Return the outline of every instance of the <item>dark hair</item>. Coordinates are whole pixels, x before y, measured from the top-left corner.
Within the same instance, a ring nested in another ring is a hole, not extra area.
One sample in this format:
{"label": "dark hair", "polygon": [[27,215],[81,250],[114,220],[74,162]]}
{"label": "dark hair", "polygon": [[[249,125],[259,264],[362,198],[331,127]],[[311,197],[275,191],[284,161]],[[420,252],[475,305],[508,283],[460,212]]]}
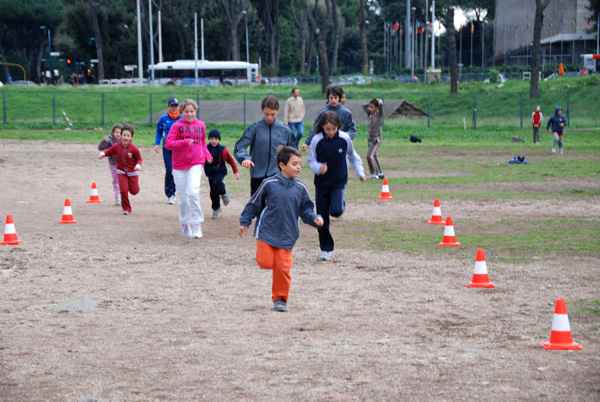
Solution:
{"label": "dark hair", "polygon": [[277,99],[273,96],[267,96],[262,100],[261,105],[261,110],[267,108],[275,110],[279,110],[279,104]]}
{"label": "dark hair", "polygon": [[277,164],[279,167],[279,163],[284,163],[282,164],[287,165],[292,155],[298,156],[299,158],[303,158],[298,150],[294,148],[289,146],[279,145],[277,149],[277,154],[276,152],[277,160]]}
{"label": "dark hair", "polygon": [[115,129],[121,129],[122,131],[123,125],[121,124],[114,124],[111,130],[111,134],[114,133]]}
{"label": "dark hair", "polygon": [[127,131],[131,132],[131,136],[133,137],[135,132],[135,129],[133,125],[129,124],[123,124],[122,129],[122,133],[123,131]]}
{"label": "dark hair", "polygon": [[293,92],[299,88],[295,87],[291,90],[291,94],[295,93]]}
{"label": "dark hair", "polygon": [[369,103],[372,104],[377,108],[379,107],[379,102],[377,98],[372,99]]}
{"label": "dark hair", "polygon": [[341,99],[344,94],[344,91],[341,86],[337,85],[333,85],[335,86],[331,86],[327,87],[326,93],[327,99],[332,94],[337,96]]}
{"label": "dark hair", "polygon": [[318,133],[323,132],[323,126],[328,123],[330,123],[338,127],[338,131],[341,127],[341,122],[338,114],[332,111],[325,111],[321,116],[314,128],[314,133]]}

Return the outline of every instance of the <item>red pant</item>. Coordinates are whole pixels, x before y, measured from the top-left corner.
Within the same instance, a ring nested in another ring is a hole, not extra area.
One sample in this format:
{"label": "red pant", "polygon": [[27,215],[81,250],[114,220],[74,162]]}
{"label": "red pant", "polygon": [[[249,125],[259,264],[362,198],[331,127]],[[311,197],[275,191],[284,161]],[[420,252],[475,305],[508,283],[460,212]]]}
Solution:
{"label": "red pant", "polygon": [[139,193],[139,189],[138,176],[128,176],[124,174],[118,174],[118,178],[120,190],[121,198],[121,203],[123,211],[131,212],[131,206],[129,200],[129,193],[135,195]]}
{"label": "red pant", "polygon": [[293,262],[292,250],[288,250],[280,248],[273,247],[257,239],[257,243],[256,260],[260,268],[265,269],[273,269],[272,301],[283,299],[287,303],[291,282],[290,270],[292,266]]}

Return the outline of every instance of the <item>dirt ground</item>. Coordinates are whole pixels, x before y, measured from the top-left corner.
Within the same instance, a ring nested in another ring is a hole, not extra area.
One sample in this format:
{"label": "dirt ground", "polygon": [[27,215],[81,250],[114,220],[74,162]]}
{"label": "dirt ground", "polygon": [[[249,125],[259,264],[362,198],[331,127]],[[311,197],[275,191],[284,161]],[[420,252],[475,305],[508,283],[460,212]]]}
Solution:
{"label": "dirt ground", "polygon": [[[237,238],[238,218],[248,196],[248,172],[242,172],[244,191],[237,191],[219,219],[211,220],[207,181],[203,180],[200,199],[206,216],[203,239],[184,239],[179,230],[177,205],[167,205],[163,191],[163,156],[143,147],[144,166],[140,178],[141,193],[132,199],[133,215],[124,217],[114,204],[107,161],[97,161],[94,145],[0,140],[0,217],[12,213],[21,246],[0,246],[0,401],[130,401],[267,400],[600,400],[600,325],[596,314],[569,315],[574,338],[584,351],[545,351],[539,344],[549,340],[555,300],[562,297],[571,302],[599,300],[600,261],[596,257],[543,259],[522,263],[498,262],[487,266],[496,289],[466,289],[474,264],[459,258],[460,249],[449,249],[443,258],[401,251],[367,251],[350,241],[338,241],[331,263],[318,262],[317,232],[304,224],[295,250],[289,313],[272,311],[270,272],[260,270],[254,261],[255,241],[252,236]],[[425,224],[431,214],[432,200],[417,202],[348,200],[346,214],[332,225],[338,240],[346,222],[386,220],[401,228],[423,222],[423,232],[443,231]],[[526,216],[517,212],[521,207],[551,216],[556,203],[546,200],[501,200],[484,202],[469,201],[451,206],[457,217],[495,222],[507,217]],[[599,200],[595,197],[556,210],[560,217],[600,218]],[[70,198],[77,225],[59,225],[65,198]],[[103,204],[87,204],[92,181],[96,181]]]}

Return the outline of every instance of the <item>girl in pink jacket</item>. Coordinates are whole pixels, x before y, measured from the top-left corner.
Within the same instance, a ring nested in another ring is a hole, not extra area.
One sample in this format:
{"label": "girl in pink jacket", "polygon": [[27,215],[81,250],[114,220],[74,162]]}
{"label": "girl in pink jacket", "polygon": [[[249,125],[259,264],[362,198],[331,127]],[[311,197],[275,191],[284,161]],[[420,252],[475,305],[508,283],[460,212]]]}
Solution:
{"label": "girl in pink jacket", "polygon": [[179,211],[179,219],[183,236],[187,238],[202,238],[201,226],[204,218],[201,208],[199,193],[204,164],[213,160],[206,146],[206,128],[204,123],[195,118],[197,105],[192,99],[185,99],[179,106],[183,118],[172,125],[165,142],[166,149],[173,151],[172,158],[173,177],[180,195],[178,199]]}

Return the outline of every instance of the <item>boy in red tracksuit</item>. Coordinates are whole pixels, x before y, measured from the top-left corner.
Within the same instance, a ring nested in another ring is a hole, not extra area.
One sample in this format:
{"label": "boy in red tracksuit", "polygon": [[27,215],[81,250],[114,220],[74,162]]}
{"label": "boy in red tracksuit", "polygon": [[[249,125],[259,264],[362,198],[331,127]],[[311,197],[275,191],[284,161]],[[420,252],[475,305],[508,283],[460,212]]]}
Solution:
{"label": "boy in red tracksuit", "polygon": [[541,112],[540,105],[537,105],[534,112],[532,114],[533,137],[533,143],[535,144],[539,144],[540,142],[540,134],[541,126],[543,122],[543,116]]}
{"label": "boy in red tracksuit", "polygon": [[211,204],[213,212],[212,218],[216,219],[222,211],[221,200],[223,201],[223,205],[227,206],[230,201],[230,197],[224,182],[224,178],[227,174],[226,162],[230,165],[237,181],[240,177],[235,160],[226,147],[220,144],[221,138],[221,132],[217,129],[213,129],[208,133],[209,143],[206,148],[212,156],[212,163],[205,163],[205,173],[209,181]]}
{"label": "boy in red tracksuit", "polygon": [[138,176],[141,169],[142,159],[139,149],[131,142],[135,131],[134,127],[128,124],[124,124],[121,133],[121,142],[115,144],[99,154],[98,159],[101,159],[106,156],[117,156],[117,171],[121,196],[121,202],[123,211],[123,215],[129,215],[131,212],[131,206],[129,200],[129,192],[133,195],[138,194],[139,190]]}

